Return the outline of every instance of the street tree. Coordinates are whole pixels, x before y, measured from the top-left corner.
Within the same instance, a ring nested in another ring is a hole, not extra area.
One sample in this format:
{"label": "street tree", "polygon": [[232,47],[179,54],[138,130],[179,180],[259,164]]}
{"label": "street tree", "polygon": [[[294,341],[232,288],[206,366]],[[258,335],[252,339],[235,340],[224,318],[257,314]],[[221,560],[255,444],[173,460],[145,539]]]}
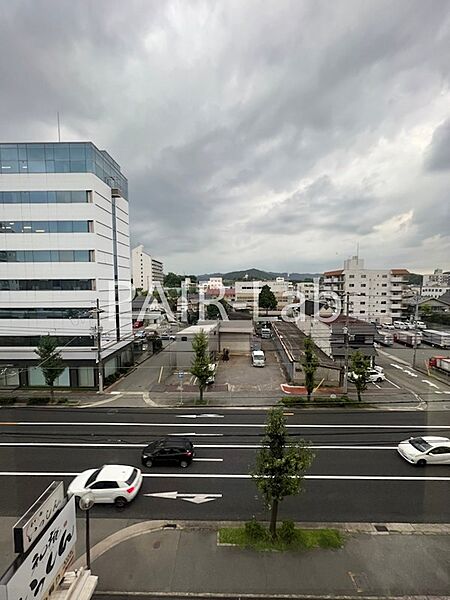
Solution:
{"label": "street tree", "polygon": [[277,307],[277,300],[274,294],[268,285],[264,285],[261,289],[258,300],[259,307],[266,310],[266,315],[268,312],[268,310],[275,310]]}
{"label": "street tree", "polygon": [[270,531],[272,538],[276,538],[277,532],[276,530],[279,504],[285,497],[299,494],[302,489],[305,471],[311,466],[314,456],[308,445],[302,440],[294,442],[289,440],[283,409],[278,407],[270,410],[267,418],[265,432],[261,450],[257,454],[255,469],[251,475],[271,512]]}
{"label": "street tree", "polygon": [[54,399],[54,384],[57,378],[62,374],[65,369],[65,365],[62,359],[61,352],[57,350],[57,341],[49,335],[48,335],[41,338],[35,352],[40,357],[41,361],[39,365],[43,373],[46,385],[50,387],[50,391],[52,402]]}
{"label": "street tree", "polygon": [[308,403],[311,399],[311,395],[314,390],[315,384],[315,374],[317,369],[319,365],[319,362],[315,352],[314,351],[314,345],[312,340],[310,336],[305,338],[304,345],[304,353],[302,361],[302,364],[305,375],[305,385],[307,392],[307,397]]}
{"label": "street tree", "polygon": [[172,272],[167,273],[164,277],[163,283],[164,287],[171,288],[171,287],[176,288],[181,287],[181,285],[182,277]]}
{"label": "street tree", "polygon": [[203,330],[199,333],[194,335],[192,346],[194,353],[191,369],[191,373],[197,378],[200,395],[200,402],[203,402],[203,394],[207,384],[207,381],[211,374],[209,367],[210,362],[208,344],[208,339]]}
{"label": "street tree", "polygon": [[358,350],[352,353],[350,363],[351,363],[352,379],[357,391],[358,401],[362,401],[362,392],[366,391],[369,380],[370,358],[365,356]]}

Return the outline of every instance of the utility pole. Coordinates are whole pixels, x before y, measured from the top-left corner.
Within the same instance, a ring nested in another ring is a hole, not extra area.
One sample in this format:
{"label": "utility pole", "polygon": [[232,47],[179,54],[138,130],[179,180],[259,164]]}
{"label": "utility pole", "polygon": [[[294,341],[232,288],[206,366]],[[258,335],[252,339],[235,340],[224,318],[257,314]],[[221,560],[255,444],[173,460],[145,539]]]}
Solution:
{"label": "utility pole", "polygon": [[104,389],[103,380],[103,363],[101,353],[101,338],[102,328],[100,324],[100,314],[104,311],[100,308],[99,304],[99,300],[97,297],[96,304],[96,309],[91,310],[91,314],[96,314],[96,326],[94,329],[96,336],[97,365],[98,367],[98,389],[99,393],[103,393]]}
{"label": "utility pole", "polygon": [[417,326],[419,307],[419,301],[421,296],[422,290],[422,283],[420,286],[419,293],[416,297],[415,310],[415,325],[414,344],[413,359],[412,364],[413,368],[416,368],[416,360],[418,336],[417,333],[418,328]]}
{"label": "utility pole", "polygon": [[344,375],[343,387],[344,389],[344,394],[347,394],[348,390],[348,369],[349,347],[349,333],[348,329],[349,323],[349,304],[350,292],[346,292],[346,312],[345,325],[343,330],[344,332],[345,354]]}

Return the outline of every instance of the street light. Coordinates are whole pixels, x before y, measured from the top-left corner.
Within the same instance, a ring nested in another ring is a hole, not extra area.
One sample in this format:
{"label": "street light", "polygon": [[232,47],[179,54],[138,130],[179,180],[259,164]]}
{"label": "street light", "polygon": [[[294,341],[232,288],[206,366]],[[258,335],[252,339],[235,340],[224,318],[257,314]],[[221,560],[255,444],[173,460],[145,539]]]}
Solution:
{"label": "street light", "polygon": [[79,508],[84,511],[86,516],[85,525],[85,536],[86,556],[86,560],[87,568],[91,571],[90,550],[90,520],[89,513],[95,502],[94,495],[90,492],[88,492],[79,498]]}

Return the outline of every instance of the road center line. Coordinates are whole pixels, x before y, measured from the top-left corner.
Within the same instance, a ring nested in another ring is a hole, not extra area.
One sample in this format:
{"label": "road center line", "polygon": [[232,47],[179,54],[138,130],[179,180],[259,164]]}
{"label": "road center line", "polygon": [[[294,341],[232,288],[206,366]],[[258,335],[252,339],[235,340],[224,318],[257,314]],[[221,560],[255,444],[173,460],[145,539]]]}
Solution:
{"label": "road center line", "polygon": [[[0,447],[40,447],[44,448],[48,447],[89,448],[122,448],[127,449],[144,448],[149,445],[145,443],[141,444],[125,443],[88,443],[54,442],[1,442]],[[397,446],[376,446],[366,445],[362,446],[344,445],[311,445],[311,449],[362,450],[395,450]],[[262,444],[195,444],[195,448],[220,449],[236,449],[251,450],[261,448]],[[205,458],[197,458],[193,460],[208,461],[213,461],[224,460],[213,458],[209,459]]]}
{"label": "road center line", "polygon": [[[177,428],[193,428],[193,423],[154,423],[132,422],[71,422],[48,421],[44,422],[0,422],[0,426],[26,426],[35,427],[40,426],[63,427],[152,427]],[[427,429],[450,430],[450,425],[395,425],[375,424],[371,425],[367,424],[286,424],[286,428],[291,429],[402,429],[409,430],[413,429],[422,430]],[[206,427],[207,428],[254,428],[265,429],[266,423],[256,424],[244,424],[224,423],[216,424],[196,422],[194,428]]]}
{"label": "road center line", "polygon": [[[374,481],[415,481],[438,482],[450,482],[450,476],[439,477],[429,476],[382,476],[360,475],[305,475],[304,479],[313,480]],[[205,474],[167,473],[155,474],[143,473],[143,477],[157,479],[161,478],[198,479],[251,479],[251,475],[247,474]],[[58,477],[74,477],[80,474],[79,472],[0,472],[0,476],[6,477],[11,476]]]}

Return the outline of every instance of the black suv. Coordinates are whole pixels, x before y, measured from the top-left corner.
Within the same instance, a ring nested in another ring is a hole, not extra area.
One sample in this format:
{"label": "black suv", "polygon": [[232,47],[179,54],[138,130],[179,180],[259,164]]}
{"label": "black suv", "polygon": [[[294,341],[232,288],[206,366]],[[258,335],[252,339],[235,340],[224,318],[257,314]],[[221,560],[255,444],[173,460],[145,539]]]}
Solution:
{"label": "black suv", "polygon": [[142,452],[142,464],[148,467],[159,464],[164,465],[171,465],[176,464],[185,468],[191,463],[195,454],[192,442],[187,438],[180,437],[180,438],[171,437],[169,438],[162,438],[155,441],[148,445]]}

